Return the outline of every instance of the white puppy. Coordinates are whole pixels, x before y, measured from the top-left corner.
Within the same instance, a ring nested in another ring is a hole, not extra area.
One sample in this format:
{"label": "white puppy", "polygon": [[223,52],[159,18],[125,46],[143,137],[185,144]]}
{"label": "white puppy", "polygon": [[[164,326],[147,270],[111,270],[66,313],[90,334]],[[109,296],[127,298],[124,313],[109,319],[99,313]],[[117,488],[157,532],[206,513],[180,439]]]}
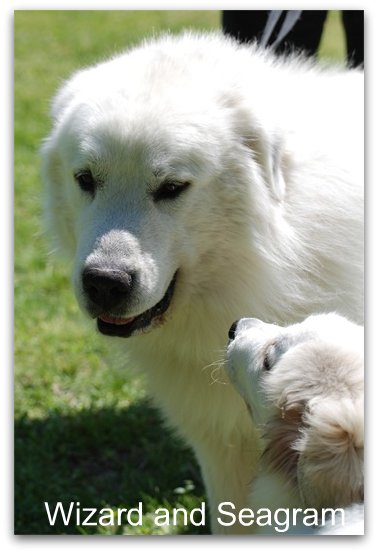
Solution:
{"label": "white puppy", "polygon": [[246,504],[248,483],[252,478],[258,455],[258,442],[243,403],[231,386],[222,385],[223,370],[214,371],[215,363],[221,358],[231,321],[251,313],[267,321],[295,321],[326,306],[360,322],[363,318],[363,77],[360,71],[319,68],[314,62],[296,58],[278,60],[268,52],[220,36],[187,34],[157,38],[110,60],[77,72],[63,85],[52,104],[53,128],[43,147],[43,174],[46,185],[48,230],[73,262],[73,284],[79,304],[115,348],[118,343],[129,363],[146,371],[149,391],[171,425],[194,447],[205,481],[213,520],[212,531],[244,531],[237,525],[227,529],[217,523],[218,503],[231,500],[239,510]]}
{"label": "white puppy", "polygon": [[265,446],[261,461],[261,471],[253,486],[251,503],[257,507],[273,502],[274,506],[301,505],[318,509],[330,507],[347,507],[363,500],[364,411],[363,406],[364,378],[363,354],[364,350],[363,328],[335,314],[309,316],[304,322],[287,327],[264,323],[257,319],[242,319],[231,327],[227,358],[227,371],[230,379],[247,404],[254,421],[261,425]]}

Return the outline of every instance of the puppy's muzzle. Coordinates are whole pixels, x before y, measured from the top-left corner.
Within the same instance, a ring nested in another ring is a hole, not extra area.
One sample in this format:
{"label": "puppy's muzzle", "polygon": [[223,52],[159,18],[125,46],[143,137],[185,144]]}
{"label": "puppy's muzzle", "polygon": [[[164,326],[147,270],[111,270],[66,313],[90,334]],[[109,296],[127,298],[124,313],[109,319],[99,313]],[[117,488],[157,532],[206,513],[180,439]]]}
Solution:
{"label": "puppy's muzzle", "polygon": [[134,275],[131,273],[117,270],[93,268],[86,268],[83,272],[82,277],[83,289],[85,294],[92,304],[102,312],[113,312],[125,305],[128,300],[133,287]]}

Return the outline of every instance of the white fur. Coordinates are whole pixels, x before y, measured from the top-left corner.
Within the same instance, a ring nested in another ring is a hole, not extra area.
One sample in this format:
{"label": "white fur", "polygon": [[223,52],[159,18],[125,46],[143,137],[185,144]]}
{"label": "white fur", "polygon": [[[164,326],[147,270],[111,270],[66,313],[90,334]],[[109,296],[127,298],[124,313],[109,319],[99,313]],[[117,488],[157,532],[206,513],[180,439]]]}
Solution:
{"label": "white fur", "polygon": [[[264,323],[256,319],[243,319],[237,323],[234,339],[229,344],[227,354],[227,371],[231,380],[248,405],[253,419],[261,425],[266,448],[261,461],[260,473],[252,487],[251,502],[255,508],[264,507],[274,508],[286,506],[307,507],[318,509],[327,508],[348,507],[348,526],[343,528],[346,535],[356,522],[363,522],[363,509],[351,508],[363,501],[364,410],[363,403],[364,384],[363,371],[364,336],[363,328],[335,314],[312,315],[301,323],[286,327]],[[332,533],[330,525],[323,533]],[[356,519],[350,513],[357,511]],[[338,525],[337,533],[342,533]]]}
{"label": "white fur", "polygon": [[[202,469],[214,519],[218,502],[229,501],[242,508],[258,456],[258,442],[242,400],[224,380],[223,370],[215,368],[226,342],[227,329],[234,319],[251,314],[269,321],[295,321],[326,306],[360,322],[363,317],[363,82],[360,71],[326,70],[298,58],[277,61],[273,56],[252,46],[242,46],[219,35],[196,35],[188,33],[178,37],[166,36],[145,43],[131,51],[77,73],[62,86],[53,103],[53,128],[43,147],[43,173],[47,188],[47,210],[50,232],[74,261],[73,280],[78,302],[85,308],[80,272],[90,262],[137,272],[139,279],[124,317],[134,316],[154,306],[161,299],[175,271],[179,270],[175,294],[163,325],[144,335],[124,340],[112,339],[131,353],[132,362],[147,371],[150,391],[170,423],[193,445]],[[150,194],[166,177],[193,183],[176,202],[155,204]],[[73,172],[89,166],[103,184],[93,200],[78,188]],[[214,521],[213,531],[229,531]],[[231,531],[244,531],[235,526]]]}

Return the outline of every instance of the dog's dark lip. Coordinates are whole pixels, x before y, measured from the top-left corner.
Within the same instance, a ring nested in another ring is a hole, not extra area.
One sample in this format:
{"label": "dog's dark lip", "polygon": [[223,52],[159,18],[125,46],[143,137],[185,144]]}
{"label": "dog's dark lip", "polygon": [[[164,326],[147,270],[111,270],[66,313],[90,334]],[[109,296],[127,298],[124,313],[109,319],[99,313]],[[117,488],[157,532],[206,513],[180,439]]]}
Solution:
{"label": "dog's dark lip", "polygon": [[[162,319],[162,315],[169,309],[174,292],[177,276],[177,271],[176,271],[163,297],[156,305],[137,316],[130,319],[130,322],[125,322],[124,324],[107,322],[99,316],[97,319],[97,325],[98,329],[101,333],[109,336],[126,337],[145,332],[151,329],[159,323],[163,322]],[[106,320],[112,317],[104,316]]]}

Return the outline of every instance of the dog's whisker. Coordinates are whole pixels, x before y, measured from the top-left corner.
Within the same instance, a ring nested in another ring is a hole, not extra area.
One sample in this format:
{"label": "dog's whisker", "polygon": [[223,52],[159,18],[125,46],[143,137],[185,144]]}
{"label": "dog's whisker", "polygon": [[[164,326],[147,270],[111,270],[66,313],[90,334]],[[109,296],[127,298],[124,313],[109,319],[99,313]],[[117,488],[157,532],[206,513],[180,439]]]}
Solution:
{"label": "dog's whisker", "polygon": [[223,367],[225,364],[225,351],[227,351],[223,348],[219,349],[221,350],[217,350],[214,352],[217,356],[221,356],[220,357],[209,364],[202,367],[202,371],[204,371],[210,368],[215,366],[219,366]]}
{"label": "dog's whisker", "polygon": [[228,384],[228,382],[220,378],[220,377],[224,376],[224,370],[225,363],[224,356],[222,356],[222,358],[218,360],[216,360],[202,368],[202,372],[203,371],[211,370],[210,371],[211,384],[217,383],[224,384]]}
{"label": "dog's whisker", "polygon": [[214,367],[210,374],[212,381],[211,380],[211,385],[216,384],[214,383],[226,385],[229,383],[225,381],[220,379],[220,378],[215,376],[218,371],[220,374],[220,376],[223,376],[222,366],[217,366],[219,367]]}
{"label": "dog's whisker", "polygon": [[202,368],[201,370],[202,372],[208,370],[208,369],[221,368],[224,366],[224,361],[222,360],[217,360],[203,367]]}

